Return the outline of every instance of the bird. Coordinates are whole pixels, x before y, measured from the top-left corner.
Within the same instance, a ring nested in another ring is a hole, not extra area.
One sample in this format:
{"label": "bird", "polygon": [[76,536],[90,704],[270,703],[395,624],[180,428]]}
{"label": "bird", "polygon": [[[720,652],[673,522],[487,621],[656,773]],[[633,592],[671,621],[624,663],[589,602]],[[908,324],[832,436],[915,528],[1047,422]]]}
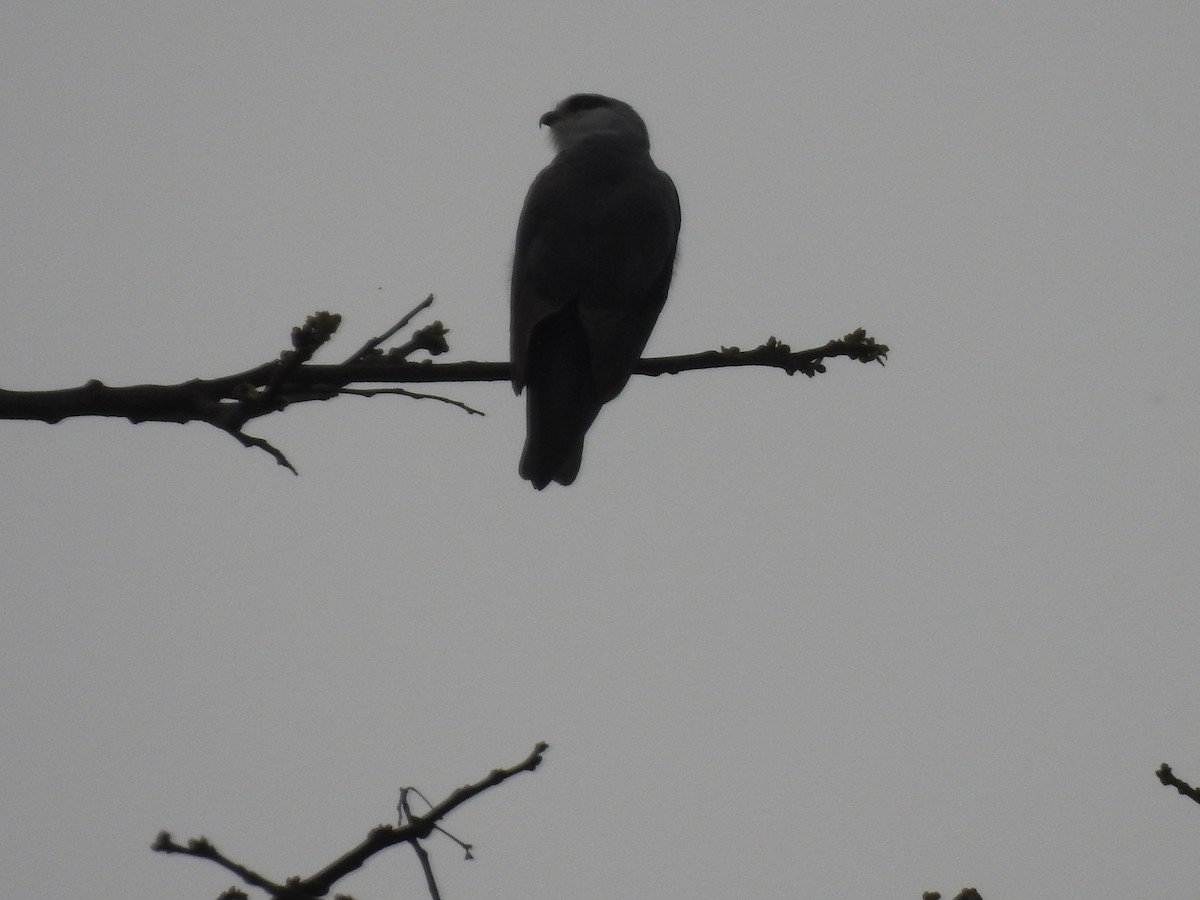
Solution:
{"label": "bird", "polygon": [[599,94],[580,93],[568,97],[540,118],[539,126],[548,126],[557,155],[531,182],[518,223],[511,283],[511,379],[516,394],[526,393],[526,438],[518,473],[540,491],[550,483],[573,484],[580,470],[585,436],[604,404],[618,396],[628,382],[664,306],[674,272],[681,221],[679,197],[672,179],[652,162],[648,131],[642,117],[627,103]]}

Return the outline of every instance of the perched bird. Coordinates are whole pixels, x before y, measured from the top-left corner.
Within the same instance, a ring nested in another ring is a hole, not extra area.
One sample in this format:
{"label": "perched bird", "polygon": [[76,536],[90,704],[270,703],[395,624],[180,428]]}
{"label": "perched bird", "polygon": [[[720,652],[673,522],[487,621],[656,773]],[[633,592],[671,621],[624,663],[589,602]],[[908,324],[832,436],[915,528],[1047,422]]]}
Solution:
{"label": "perched bird", "polygon": [[527,437],[519,468],[520,475],[540,490],[552,481],[570,485],[578,475],[585,436],[603,405],[621,393],[640,357],[665,302],[672,277],[681,218],[678,196],[672,180],[650,159],[648,131],[641,117],[625,102],[595,94],[577,94],[565,99],[539,121],[550,128],[557,155],[530,185],[518,225],[511,286],[511,365],[514,390],[527,393]]}

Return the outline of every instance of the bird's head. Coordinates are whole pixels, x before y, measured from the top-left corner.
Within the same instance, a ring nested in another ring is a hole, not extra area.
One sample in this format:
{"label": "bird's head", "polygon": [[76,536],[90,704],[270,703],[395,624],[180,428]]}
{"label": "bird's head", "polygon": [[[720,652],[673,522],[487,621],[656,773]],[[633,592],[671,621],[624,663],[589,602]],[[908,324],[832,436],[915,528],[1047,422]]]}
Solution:
{"label": "bird's head", "polygon": [[561,151],[579,139],[599,134],[611,134],[634,139],[649,150],[648,132],[643,120],[633,108],[624,102],[598,94],[575,94],[560,102],[554,109],[541,117],[539,124],[549,127],[556,149]]}

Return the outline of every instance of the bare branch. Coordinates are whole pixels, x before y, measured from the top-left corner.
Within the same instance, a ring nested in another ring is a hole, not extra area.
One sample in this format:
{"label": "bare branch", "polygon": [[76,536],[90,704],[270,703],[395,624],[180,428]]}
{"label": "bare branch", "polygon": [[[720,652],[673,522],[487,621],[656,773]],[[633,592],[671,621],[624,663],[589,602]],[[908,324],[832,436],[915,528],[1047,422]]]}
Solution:
{"label": "bare branch", "polygon": [[368,341],[345,361],[346,364],[362,361],[406,325],[422,311],[432,305],[434,301],[434,295],[430,294],[427,298],[411,310],[394,325],[381,335],[373,338]]}
{"label": "bare branch", "polygon": [[400,827],[380,826],[372,831],[361,844],[319,872],[303,881],[318,893],[326,891],[338,880],[360,867],[374,854],[395,844],[427,837],[440,821],[456,808],[481,793],[522,772],[535,770],[541,762],[548,745],[540,742],[524,761],[508,769],[496,769],[479,782],[459,788],[424,815],[411,818],[408,823]]}
{"label": "bare branch", "polygon": [[[240,373],[213,379],[195,379],[175,385],[153,384],[113,387],[94,380],[80,387],[46,391],[0,391],[0,419],[41,421],[54,424],[68,418],[88,416],[119,417],[133,422],[207,423],[231,435],[244,446],[262,450],[291,471],[297,471],[282,452],[263,439],[244,433],[246,423],[303,402],[324,401],[346,394],[368,397],[383,393],[439,401],[482,416],[483,412],[455,399],[396,388],[354,387],[350,385],[508,381],[511,373],[508,362],[434,363],[430,360],[413,361],[408,357],[421,350],[433,357],[448,351],[447,329],[437,320],[415,331],[406,343],[384,352],[379,347],[433,302],[432,294],[388,330],[367,342],[344,363],[333,365],[312,364],[311,359],[336,334],[342,318],[337,314],[318,311],[291,332],[292,348],[281,353],[278,359]],[[821,347],[796,352],[773,337],[752,351],[734,348],[638,361],[634,373],[651,376],[725,367],[764,366],[812,376],[825,371],[824,359],[840,356],[882,364],[889,350],[860,329]]]}
{"label": "bare branch", "polygon": [[420,861],[426,879],[426,883],[430,893],[431,900],[441,900],[441,896],[433,873],[431,861],[428,853],[415,839],[411,844]]}
{"label": "bare branch", "polygon": [[263,890],[278,900],[313,900],[326,896],[339,880],[360,868],[374,855],[389,847],[402,843],[411,843],[419,858],[434,900],[438,898],[429,857],[419,842],[435,830],[442,830],[438,823],[459,806],[483,792],[522,772],[533,772],[540,764],[549,746],[542,741],[523,761],[507,769],[496,769],[479,781],[457,789],[423,816],[413,816],[402,798],[404,818],[399,826],[380,825],[370,831],[365,839],[356,847],[308,878],[291,877],[281,884],[223,855],[208,839],[201,837],[189,840],[186,845],[177,844],[168,832],[160,832],[151,848],[158,852],[187,855],[212,861],[236,875],[249,885]]}
{"label": "bare branch", "polygon": [[1200,803],[1200,791],[1174,775],[1171,767],[1164,762],[1155,773],[1164,786],[1173,787],[1182,795],[1188,797],[1194,801]]}
{"label": "bare branch", "polygon": [[[440,894],[432,868],[431,860],[428,853],[421,845],[418,839],[413,839],[410,843],[420,862],[430,894],[431,900],[441,900]],[[413,817],[408,801],[408,793],[413,792],[424,798],[416,788],[402,788],[400,796],[399,810],[400,814],[400,825],[404,824],[405,820],[411,821]],[[440,830],[440,826],[435,826]]]}
{"label": "bare branch", "polygon": [[748,366],[778,367],[790,375],[800,372],[810,377],[826,371],[823,360],[833,357],[847,357],[862,362],[879,362],[882,366],[889,351],[888,346],[878,343],[860,328],[839,340],[831,340],[825,346],[801,351],[792,351],[788,345],[773,337],[757,348],[745,351],[736,347],[722,348],[718,351],[708,351],[695,354],[642,360],[635,369],[635,373],[655,376],[699,369]]}
{"label": "bare branch", "polygon": [[181,854],[212,861],[236,875],[249,885],[260,888],[277,897],[284,893],[285,887],[272,882],[250,869],[227,858],[209,841],[203,837],[190,839],[185,846],[175,843],[169,832],[161,831],[152,846],[154,851],[170,854]]}
{"label": "bare branch", "polygon": [[368,397],[384,394],[394,394],[408,397],[412,399],[424,399],[435,400],[455,406],[470,414],[484,416],[482,411],[474,408],[461,401],[439,395],[415,392],[400,388],[382,388],[366,389],[344,388],[337,393],[343,395],[350,395]]}
{"label": "bare branch", "polygon": [[224,430],[246,447],[260,449],[272,456],[279,465],[291,471],[294,475],[298,476],[299,472],[281,451],[264,439],[249,435],[238,429],[224,428]]}

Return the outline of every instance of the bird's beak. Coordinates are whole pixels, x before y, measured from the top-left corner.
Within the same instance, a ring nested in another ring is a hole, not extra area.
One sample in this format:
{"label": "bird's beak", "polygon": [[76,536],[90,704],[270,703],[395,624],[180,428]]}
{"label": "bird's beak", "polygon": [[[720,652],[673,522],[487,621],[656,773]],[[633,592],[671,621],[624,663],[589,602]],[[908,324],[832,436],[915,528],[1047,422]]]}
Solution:
{"label": "bird's beak", "polygon": [[555,110],[546,113],[539,119],[539,127],[544,126],[548,126],[552,127],[561,117],[561,114]]}

